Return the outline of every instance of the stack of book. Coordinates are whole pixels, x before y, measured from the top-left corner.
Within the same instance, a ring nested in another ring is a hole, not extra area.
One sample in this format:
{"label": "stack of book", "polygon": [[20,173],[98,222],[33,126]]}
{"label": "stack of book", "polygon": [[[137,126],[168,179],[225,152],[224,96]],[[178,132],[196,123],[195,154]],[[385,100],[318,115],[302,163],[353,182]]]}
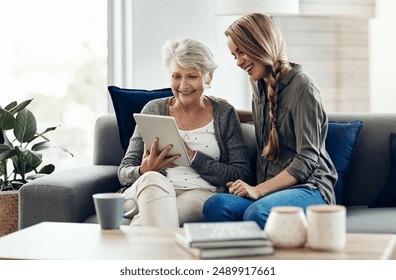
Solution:
{"label": "stack of book", "polygon": [[185,223],[183,231],[175,233],[176,243],[198,258],[206,259],[210,259],[243,257],[247,257],[273,254],[274,251],[272,242],[265,237],[263,230],[253,221],[244,221],[241,222],[195,223]]}

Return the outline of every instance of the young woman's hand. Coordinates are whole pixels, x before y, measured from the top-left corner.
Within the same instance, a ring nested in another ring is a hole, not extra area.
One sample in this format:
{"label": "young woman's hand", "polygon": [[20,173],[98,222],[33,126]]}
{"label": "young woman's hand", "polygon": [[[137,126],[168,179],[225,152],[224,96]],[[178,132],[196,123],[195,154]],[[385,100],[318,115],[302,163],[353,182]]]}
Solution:
{"label": "young woman's hand", "polygon": [[257,188],[250,185],[241,180],[237,180],[233,182],[229,182],[225,185],[229,188],[229,193],[239,196],[249,198],[253,200],[256,200],[260,198],[260,195]]}
{"label": "young woman's hand", "polygon": [[158,143],[159,139],[155,138],[149,150],[145,144],[144,148],[144,152],[141,165],[139,170],[141,175],[149,171],[161,171],[167,168],[172,168],[178,165],[171,163],[175,160],[181,156],[179,155],[175,155],[168,157],[168,152],[174,147],[171,145],[166,146],[160,153],[157,153]]}

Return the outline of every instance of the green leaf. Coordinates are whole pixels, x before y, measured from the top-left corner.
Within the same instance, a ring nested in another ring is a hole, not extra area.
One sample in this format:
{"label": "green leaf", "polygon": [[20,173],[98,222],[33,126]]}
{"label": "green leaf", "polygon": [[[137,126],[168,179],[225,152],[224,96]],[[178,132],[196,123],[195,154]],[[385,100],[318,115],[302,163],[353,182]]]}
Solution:
{"label": "green leaf", "polygon": [[40,137],[41,137],[47,141],[51,141],[46,137],[43,135],[46,133],[54,130],[58,127],[51,127],[47,128],[44,132],[36,134],[29,142],[31,142],[36,139]]}
{"label": "green leaf", "polygon": [[26,164],[31,167],[34,168],[38,167],[41,164],[42,160],[42,155],[34,151],[29,150],[25,150],[24,157],[25,155]]}
{"label": "green leaf", "polygon": [[54,172],[55,168],[56,167],[52,164],[50,164],[43,166],[39,171],[38,173],[41,174],[50,174]]}
{"label": "green leaf", "polygon": [[[0,161],[0,176],[3,176],[5,173],[5,167],[4,165],[8,162],[4,161]],[[0,186],[4,184],[4,181],[0,179]]]}
{"label": "green leaf", "polygon": [[3,130],[3,136],[2,134],[3,138],[3,143],[1,143],[9,146],[9,147],[13,147],[13,145],[9,139],[8,138],[5,132]]}
{"label": "green leaf", "polygon": [[47,174],[36,173],[38,174],[32,174],[26,177],[28,178],[25,179],[29,180],[33,180],[47,175]]}
{"label": "green leaf", "polygon": [[57,126],[53,127],[50,127],[48,128],[43,132],[39,134],[40,136],[50,131],[54,131],[57,127]]}
{"label": "green leaf", "polygon": [[17,150],[17,155],[12,158],[13,163],[15,171],[18,174],[24,179],[26,174],[32,171],[40,165],[42,161],[42,155],[33,151],[27,150],[29,149],[24,149],[17,147],[14,148]]}
{"label": "green leaf", "polygon": [[0,144],[0,153],[7,150],[11,150],[13,148],[8,145],[4,144]]}
{"label": "green leaf", "polygon": [[49,141],[43,141],[38,143],[37,143],[32,146],[31,150],[35,151],[39,151],[48,149],[56,146]]}
{"label": "green leaf", "polygon": [[0,109],[0,129],[5,130],[9,130],[14,129],[16,121],[14,116],[8,111],[1,108]]}
{"label": "green leaf", "polygon": [[17,105],[17,103],[18,102],[14,101],[5,106],[5,110],[9,111],[16,107]]}
{"label": "green leaf", "polygon": [[31,149],[31,150],[35,151],[39,151],[51,148],[57,148],[62,150],[67,153],[68,153],[73,157],[75,156],[70,152],[64,148],[58,145],[53,143],[54,142],[47,141],[43,141],[33,145]]}
{"label": "green leaf", "polygon": [[15,127],[14,130],[14,134],[17,140],[21,143],[30,142],[31,140],[35,135],[37,131],[37,125],[36,120],[32,112],[26,109],[23,109],[17,114]]}
{"label": "green leaf", "polygon": [[26,181],[18,180],[14,180],[10,182],[11,186],[10,186],[9,190],[18,190],[28,181],[24,180]]}
{"label": "green leaf", "polygon": [[0,161],[2,161],[10,158],[16,155],[17,153],[18,152],[7,145],[1,144],[0,145]]}
{"label": "green leaf", "polygon": [[29,99],[27,100],[26,100],[22,102],[14,108],[10,109],[9,111],[13,114],[15,114],[26,108],[31,102],[34,99]]}

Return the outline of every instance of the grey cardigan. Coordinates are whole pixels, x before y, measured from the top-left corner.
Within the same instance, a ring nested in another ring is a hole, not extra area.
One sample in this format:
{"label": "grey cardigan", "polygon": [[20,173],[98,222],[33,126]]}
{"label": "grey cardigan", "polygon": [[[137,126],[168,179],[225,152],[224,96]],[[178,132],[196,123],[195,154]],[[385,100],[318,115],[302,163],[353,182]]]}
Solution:
{"label": "grey cardigan", "polygon": [[279,150],[277,160],[269,161],[260,155],[263,148],[267,143],[271,126],[269,118],[269,104],[266,100],[262,87],[264,86],[262,82],[256,82],[252,81],[253,89],[252,109],[256,132],[256,138],[258,151],[257,164],[257,178],[258,184],[279,174],[282,170],[286,170],[297,179],[298,183],[292,187],[318,188],[326,201],[331,204],[335,203],[334,186],[337,180],[337,172],[325,147],[325,143],[328,127],[328,119],[321,102],[320,91],[315,81],[309,76],[303,73],[301,65],[291,63],[292,69],[282,80],[279,87],[278,108],[278,115],[276,124],[279,137]]}
{"label": "grey cardigan", "polygon": [[[224,191],[226,182],[240,179],[250,183],[252,175],[247,150],[243,137],[242,131],[236,111],[231,105],[224,101],[217,98],[206,96],[211,102],[213,107],[215,135],[220,151],[220,158],[216,160],[198,150],[191,167],[204,179],[217,188],[218,192]],[[118,171],[119,180],[122,186],[131,186],[140,176],[139,169],[142,159],[144,148],[144,144],[141,135],[137,126],[136,126],[125,155],[121,162]],[[169,115],[169,108],[170,102],[173,97],[168,97],[153,100],[146,104],[142,111],[145,114]]]}

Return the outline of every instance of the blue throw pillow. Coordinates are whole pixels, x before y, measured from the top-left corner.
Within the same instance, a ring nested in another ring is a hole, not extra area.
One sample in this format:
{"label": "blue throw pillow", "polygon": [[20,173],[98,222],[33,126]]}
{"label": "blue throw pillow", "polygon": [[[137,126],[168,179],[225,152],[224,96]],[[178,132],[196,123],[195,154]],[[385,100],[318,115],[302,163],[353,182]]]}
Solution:
{"label": "blue throw pillow", "polygon": [[336,204],[346,204],[345,197],[345,176],[349,168],[354,149],[360,132],[364,122],[360,121],[346,122],[339,122],[329,121],[328,130],[328,134],[326,140],[326,148],[336,168],[338,175],[338,180],[334,189],[336,197]]}
{"label": "blue throw pillow", "polygon": [[395,132],[390,134],[391,158],[391,168],[389,172],[387,180],[385,185],[379,194],[375,199],[369,206],[369,208],[380,207],[396,207],[396,136]]}
{"label": "blue throw pillow", "polygon": [[173,94],[170,88],[152,90],[130,89],[125,89],[114,86],[108,86],[108,90],[111,96],[117,120],[121,144],[124,151],[126,151],[128,147],[130,139],[133,133],[136,124],[132,114],[141,112],[141,111],[145,104],[154,99],[172,96]]}

